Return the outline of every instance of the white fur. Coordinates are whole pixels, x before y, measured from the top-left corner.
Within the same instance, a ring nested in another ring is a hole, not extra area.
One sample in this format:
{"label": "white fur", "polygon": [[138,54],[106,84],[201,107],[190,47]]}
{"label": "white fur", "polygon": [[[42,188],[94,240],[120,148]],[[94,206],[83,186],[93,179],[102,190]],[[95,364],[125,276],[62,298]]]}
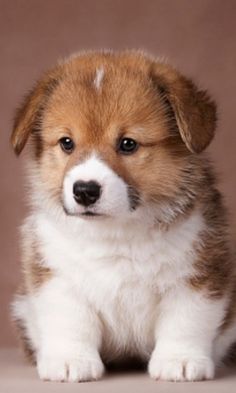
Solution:
{"label": "white fur", "polygon": [[98,90],[101,88],[101,84],[103,80],[105,72],[104,73],[104,69],[105,68],[101,67],[96,70],[96,75],[94,81],[95,88]]}
{"label": "white fur", "polygon": [[97,202],[88,209],[91,212],[106,215],[119,216],[129,211],[129,202],[127,185],[125,184],[123,180],[94,154],[84,162],[73,167],[65,176],[63,189],[64,199],[64,204],[67,211],[71,214],[78,214],[86,211],[85,207],[76,203],[73,196],[73,184],[79,180],[87,181],[96,180],[101,186],[101,196]]}
{"label": "white fur", "polygon": [[[42,264],[52,269],[54,276],[35,293],[18,299],[15,304],[15,314],[24,321],[33,346],[36,350],[39,375],[42,379],[77,381],[96,379],[101,377],[104,368],[99,353],[107,360],[114,359],[127,353],[146,359],[151,358],[149,369],[151,377],[172,380],[194,380],[214,377],[213,344],[217,337],[217,330],[223,317],[227,300],[210,300],[202,294],[191,290],[186,283],[186,279],[194,274],[193,262],[196,257],[192,245],[197,242],[199,233],[204,229],[204,222],[200,213],[197,209],[189,218],[172,225],[168,231],[159,228],[147,218],[140,224],[135,218],[129,222],[111,219],[88,221],[76,217],[56,216],[39,212],[27,220],[24,228],[25,232],[32,230],[32,224],[38,240],[39,252],[43,255]],[[79,165],[69,175],[72,182],[84,167]],[[102,163],[98,168],[97,174],[106,173]],[[88,169],[94,161],[83,163]],[[107,171],[108,177],[112,173]]]}
{"label": "white fur", "polygon": [[160,312],[162,312],[162,317],[157,324],[156,331],[156,346],[151,358],[149,365],[149,371],[151,376],[156,379],[171,380],[175,381],[211,379],[214,375],[213,346],[214,342],[217,335],[217,331],[221,323],[224,314],[226,302],[222,300],[218,301],[211,300],[207,300],[205,296],[195,292],[183,285],[182,289],[175,289],[166,295],[160,306]]}

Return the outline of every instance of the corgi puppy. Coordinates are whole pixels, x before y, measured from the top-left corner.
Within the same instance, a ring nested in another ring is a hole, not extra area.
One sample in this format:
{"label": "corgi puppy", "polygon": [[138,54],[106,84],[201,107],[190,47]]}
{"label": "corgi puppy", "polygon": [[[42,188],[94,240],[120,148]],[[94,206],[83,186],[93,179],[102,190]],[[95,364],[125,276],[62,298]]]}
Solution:
{"label": "corgi puppy", "polygon": [[225,357],[236,340],[236,291],[235,262],[228,234],[227,214],[215,181],[215,175],[204,151],[213,138],[216,125],[216,106],[206,92],[197,88],[192,82],[170,66],[140,52],[126,51],[118,53],[106,51],[74,55],[43,75],[28,95],[17,113],[11,140],[15,151],[18,156],[25,146],[28,178],[30,212],[22,227],[22,284],[12,306],[13,317],[19,329],[28,355],[35,361],[40,378],[55,381],[89,381],[102,378],[105,364],[135,356],[147,363],[150,376],[155,379],[175,381],[192,381],[213,378],[216,365]]}

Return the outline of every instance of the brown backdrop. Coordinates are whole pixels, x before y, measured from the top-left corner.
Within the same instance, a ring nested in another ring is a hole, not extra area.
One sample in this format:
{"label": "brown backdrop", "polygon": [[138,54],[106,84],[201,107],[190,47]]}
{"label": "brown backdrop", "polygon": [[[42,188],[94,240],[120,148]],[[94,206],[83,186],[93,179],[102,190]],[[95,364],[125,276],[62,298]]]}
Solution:
{"label": "brown backdrop", "polygon": [[231,212],[232,227],[236,233],[236,178],[235,174],[236,166],[235,96],[236,86],[235,68],[236,64],[236,0],[230,0],[93,0],[0,0],[0,108],[1,112],[0,175],[0,237],[1,241],[0,306],[0,321],[1,325],[0,346],[14,345],[14,337],[9,327],[8,306],[19,277],[19,263],[17,242],[19,225],[25,213],[23,192],[22,159],[15,158],[9,144],[9,138],[14,110],[24,94],[44,69],[52,65],[59,58],[81,49],[110,48],[118,49],[127,48],[143,48],[157,55],[165,56],[185,73],[193,77],[204,87],[209,88],[219,105],[219,121],[217,137],[209,149],[221,176],[220,188],[224,191]]}

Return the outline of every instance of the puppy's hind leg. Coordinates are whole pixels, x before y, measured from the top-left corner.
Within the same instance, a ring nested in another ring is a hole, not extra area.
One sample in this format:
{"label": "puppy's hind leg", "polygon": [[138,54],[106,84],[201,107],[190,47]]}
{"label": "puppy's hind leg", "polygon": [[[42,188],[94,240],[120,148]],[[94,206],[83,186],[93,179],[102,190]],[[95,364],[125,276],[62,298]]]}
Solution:
{"label": "puppy's hind leg", "polygon": [[21,347],[22,347],[27,359],[31,363],[35,364],[36,360],[35,358],[38,345],[39,339],[37,328],[36,321],[34,317],[33,308],[30,300],[30,296],[18,293],[15,297],[11,305],[11,314],[16,332],[20,342]]}

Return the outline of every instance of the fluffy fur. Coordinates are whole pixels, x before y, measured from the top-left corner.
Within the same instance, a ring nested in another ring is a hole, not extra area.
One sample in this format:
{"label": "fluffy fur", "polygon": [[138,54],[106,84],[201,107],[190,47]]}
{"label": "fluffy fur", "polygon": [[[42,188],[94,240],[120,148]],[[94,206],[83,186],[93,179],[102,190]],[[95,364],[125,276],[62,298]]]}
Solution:
{"label": "fluffy fur", "polygon": [[[156,379],[183,381],[213,378],[216,365],[226,356],[236,338],[235,307],[235,264],[227,234],[227,219],[221,196],[217,190],[213,171],[203,151],[210,142],[214,134],[216,119],[215,106],[205,91],[201,91],[190,81],[168,65],[138,52],[102,52],[75,55],[45,74],[26,98],[16,117],[11,141],[18,155],[27,143],[27,159],[29,186],[30,213],[22,228],[22,252],[23,278],[21,288],[13,304],[13,314],[29,355],[36,362],[39,375],[42,379],[61,381],[87,381],[100,378],[104,371],[104,364],[134,356],[148,363],[149,374]],[[101,197],[89,208],[77,203],[73,195],[73,186],[76,181],[96,181],[101,187]],[[121,138],[131,138],[138,142],[137,149],[131,154],[124,154],[119,149]],[[60,140],[64,136],[74,141],[74,149],[67,154],[61,147]]]}

